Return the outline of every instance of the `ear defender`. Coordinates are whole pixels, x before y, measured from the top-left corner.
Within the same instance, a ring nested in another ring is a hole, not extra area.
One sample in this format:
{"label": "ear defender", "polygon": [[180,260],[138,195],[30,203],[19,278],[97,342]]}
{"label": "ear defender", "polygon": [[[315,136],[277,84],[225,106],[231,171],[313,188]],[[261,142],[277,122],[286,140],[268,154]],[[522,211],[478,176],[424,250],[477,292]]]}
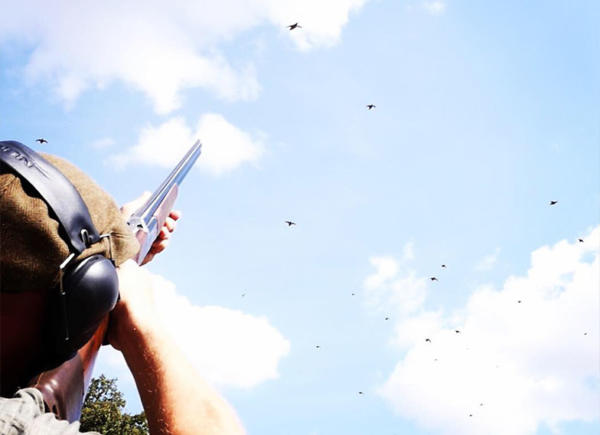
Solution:
{"label": "ear defender", "polygon": [[0,143],[0,161],[8,166],[35,189],[51,210],[65,231],[65,240],[71,253],[57,272],[60,274],[60,288],[50,289],[51,297],[49,317],[50,323],[46,330],[46,340],[44,356],[48,365],[57,365],[71,358],[79,348],[89,340],[103,319],[114,307],[118,299],[119,291],[117,272],[113,262],[100,254],[93,255],[74,264],[72,260],[87,248],[107,237],[110,251],[110,235],[100,236],[93,223],[86,205],[76,189],[60,171],[34,151],[19,142],[6,141]]}
{"label": "ear defender", "polygon": [[118,277],[112,261],[99,254],[87,258],[72,266],[67,268],[63,275],[62,292],[54,301],[53,318],[51,323],[54,327],[52,334],[52,352],[56,354],[59,359],[65,356],[70,357],[91,338],[101,321],[115,306],[119,297],[118,286]]}

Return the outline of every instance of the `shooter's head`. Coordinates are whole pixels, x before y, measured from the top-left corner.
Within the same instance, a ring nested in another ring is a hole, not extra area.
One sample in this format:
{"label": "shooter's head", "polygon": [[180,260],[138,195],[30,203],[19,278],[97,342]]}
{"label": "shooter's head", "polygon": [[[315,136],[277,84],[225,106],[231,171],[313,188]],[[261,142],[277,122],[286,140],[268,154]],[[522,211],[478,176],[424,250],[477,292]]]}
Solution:
{"label": "shooter's head", "polygon": [[[57,329],[51,323],[57,317],[55,299],[59,291],[59,266],[72,252],[67,231],[45,197],[41,194],[25,176],[6,163],[0,161],[0,394],[10,394],[18,386],[23,387],[29,376],[48,364],[48,354],[53,352],[50,343],[56,338],[48,336]],[[43,155],[44,159],[60,172],[74,187],[81,197],[99,234],[111,234],[110,241],[106,240],[92,244],[75,259],[81,261],[97,254],[108,258],[112,249],[112,258],[117,266],[135,254],[138,248],[137,242],[126,225],[118,207],[112,198],[97,185],[94,181],[73,165],[55,156]],[[15,142],[0,142],[0,153],[14,153]],[[50,188],[56,188],[49,179]]]}

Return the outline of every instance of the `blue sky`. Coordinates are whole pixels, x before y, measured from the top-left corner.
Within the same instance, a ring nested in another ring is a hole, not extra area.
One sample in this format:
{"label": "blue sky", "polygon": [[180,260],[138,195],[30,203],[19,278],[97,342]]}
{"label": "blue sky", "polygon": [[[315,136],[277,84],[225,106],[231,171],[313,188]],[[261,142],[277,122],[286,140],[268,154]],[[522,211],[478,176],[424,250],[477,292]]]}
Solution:
{"label": "blue sky", "polygon": [[[186,178],[177,205],[184,213],[168,252],[149,266],[164,287],[165,319],[203,373],[235,407],[250,434],[297,434],[596,433],[599,428],[599,313],[600,90],[599,5],[592,1],[502,2],[353,0],[228,2],[181,2],[167,9],[158,1],[124,7],[117,2],[85,3],[76,9],[64,2],[53,8],[36,1],[3,5],[0,20],[0,137],[32,145],[39,136],[50,142],[35,149],[63,156],[80,166],[121,203],[155,187],[196,136],[206,145],[197,169]],[[133,384],[117,356],[106,349],[96,371],[118,377],[133,412],[140,407]],[[297,21],[304,27],[289,33],[285,26]],[[289,219],[298,223],[289,229],[283,221]]]}

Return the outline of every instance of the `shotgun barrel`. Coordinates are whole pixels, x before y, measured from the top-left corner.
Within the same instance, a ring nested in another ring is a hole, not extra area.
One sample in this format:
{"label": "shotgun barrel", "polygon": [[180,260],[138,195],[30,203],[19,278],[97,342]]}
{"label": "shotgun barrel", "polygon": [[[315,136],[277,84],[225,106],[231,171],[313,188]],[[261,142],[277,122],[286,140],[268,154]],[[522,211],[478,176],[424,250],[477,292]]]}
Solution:
{"label": "shotgun barrel", "polygon": [[177,194],[178,187],[194,164],[201,152],[201,143],[198,139],[188,151],[165,180],[161,184],[158,188],[143,205],[130,216],[127,223],[140,244],[140,250],[135,259],[140,265],[148,253],[162,226],[172,207]]}

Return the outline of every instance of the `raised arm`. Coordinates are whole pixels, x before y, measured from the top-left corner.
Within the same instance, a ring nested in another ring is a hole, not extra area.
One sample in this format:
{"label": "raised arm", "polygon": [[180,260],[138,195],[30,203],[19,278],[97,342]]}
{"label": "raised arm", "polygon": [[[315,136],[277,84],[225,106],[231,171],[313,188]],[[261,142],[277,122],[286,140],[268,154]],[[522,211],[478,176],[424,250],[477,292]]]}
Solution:
{"label": "raised arm", "polygon": [[[111,315],[107,336],[107,340],[113,347],[122,352],[135,380],[149,424],[151,434],[237,435],[245,433],[234,411],[220,395],[204,381],[200,373],[191,365],[182,351],[166,331],[160,320],[154,300],[154,289],[151,274],[137,265],[135,261],[129,260],[118,268],[120,295],[120,300]],[[156,255],[166,248],[180,215],[179,211],[171,211],[142,264],[146,264]],[[121,207],[122,214],[126,218],[149,198],[151,193],[147,192],[139,198]]]}
{"label": "raised arm", "polygon": [[119,268],[121,299],[112,314],[107,338],[111,345],[122,352],[135,380],[149,424],[151,434],[229,435],[245,433],[234,411],[220,395],[203,380],[201,375],[189,362],[181,350],[174,342],[160,322],[154,301],[152,280],[150,274],[136,265],[134,261],[128,261]]}

